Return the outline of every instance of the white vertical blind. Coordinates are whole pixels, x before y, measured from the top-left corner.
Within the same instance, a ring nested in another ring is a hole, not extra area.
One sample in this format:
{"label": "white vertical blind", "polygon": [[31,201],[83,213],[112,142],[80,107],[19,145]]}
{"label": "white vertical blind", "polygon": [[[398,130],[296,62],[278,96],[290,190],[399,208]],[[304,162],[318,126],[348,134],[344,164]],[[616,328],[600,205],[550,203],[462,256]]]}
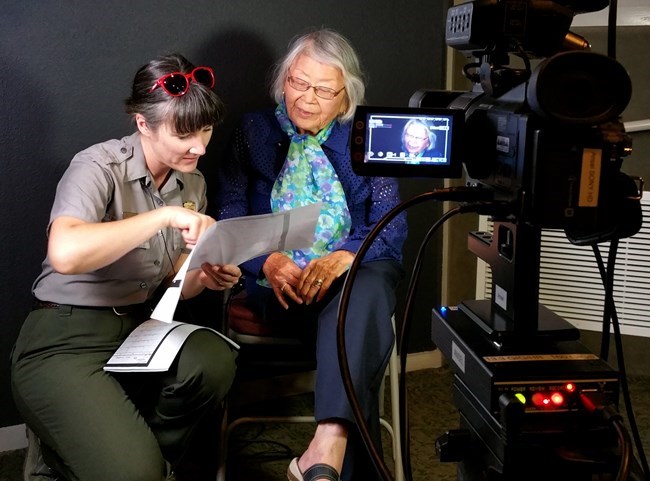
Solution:
{"label": "white vertical blind", "polygon": [[[540,256],[540,302],[578,328],[588,330],[601,331],[604,299],[604,291],[592,248],[572,245],[567,239],[563,231],[546,229],[542,233]],[[650,337],[650,226],[645,222],[639,232],[634,237],[619,240],[614,281],[614,297],[622,334]],[[477,281],[477,298],[491,298],[491,274],[489,266],[478,258]],[[642,201],[643,218],[647,219],[650,215],[650,194],[646,192]],[[491,231],[492,225],[487,218],[481,218],[479,230]],[[601,243],[599,247],[603,260],[607,262],[609,243]]]}

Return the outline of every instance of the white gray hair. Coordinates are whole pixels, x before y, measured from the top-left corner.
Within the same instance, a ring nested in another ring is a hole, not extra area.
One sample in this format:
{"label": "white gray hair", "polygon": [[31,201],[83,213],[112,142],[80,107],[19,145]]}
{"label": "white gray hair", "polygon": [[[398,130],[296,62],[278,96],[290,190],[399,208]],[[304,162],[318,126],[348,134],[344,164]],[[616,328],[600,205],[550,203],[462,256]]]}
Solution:
{"label": "white gray hair", "polygon": [[356,107],[364,102],[365,90],[365,82],[358,57],[350,43],[344,36],[330,29],[321,29],[295,38],[290,44],[288,52],[275,66],[271,82],[271,95],[276,102],[281,103],[283,96],[284,84],[291,66],[300,55],[305,55],[324,64],[331,65],[340,69],[344,80],[345,90],[341,93],[346,95],[346,110],[338,115],[338,120],[345,123],[353,118]]}

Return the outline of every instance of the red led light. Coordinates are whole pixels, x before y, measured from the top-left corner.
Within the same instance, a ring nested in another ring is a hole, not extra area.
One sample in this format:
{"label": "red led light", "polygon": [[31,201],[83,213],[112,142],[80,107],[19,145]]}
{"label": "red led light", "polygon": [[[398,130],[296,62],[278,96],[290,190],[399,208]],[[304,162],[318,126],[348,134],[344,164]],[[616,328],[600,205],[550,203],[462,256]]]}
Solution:
{"label": "red led light", "polygon": [[534,406],[543,407],[549,404],[549,400],[543,393],[539,392],[535,392],[532,397],[531,400]]}
{"label": "red led light", "polygon": [[569,392],[571,392],[575,391],[576,387],[575,384],[571,383],[567,383],[566,385],[565,383],[565,390]]}
{"label": "red led light", "polygon": [[531,400],[533,405],[542,408],[549,408],[558,407],[563,405],[565,400],[563,395],[559,392],[547,393],[537,392],[532,395]]}
{"label": "red led light", "polygon": [[557,392],[553,392],[550,398],[550,399],[553,404],[557,406],[561,406],[564,402],[564,397],[561,393]]}

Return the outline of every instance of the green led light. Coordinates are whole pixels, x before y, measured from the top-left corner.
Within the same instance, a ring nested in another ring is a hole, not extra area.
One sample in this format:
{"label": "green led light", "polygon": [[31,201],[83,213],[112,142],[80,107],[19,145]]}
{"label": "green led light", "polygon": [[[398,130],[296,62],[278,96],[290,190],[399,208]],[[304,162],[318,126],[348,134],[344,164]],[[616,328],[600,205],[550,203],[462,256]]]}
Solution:
{"label": "green led light", "polygon": [[516,393],[515,396],[522,404],[526,404],[526,397],[521,393]]}

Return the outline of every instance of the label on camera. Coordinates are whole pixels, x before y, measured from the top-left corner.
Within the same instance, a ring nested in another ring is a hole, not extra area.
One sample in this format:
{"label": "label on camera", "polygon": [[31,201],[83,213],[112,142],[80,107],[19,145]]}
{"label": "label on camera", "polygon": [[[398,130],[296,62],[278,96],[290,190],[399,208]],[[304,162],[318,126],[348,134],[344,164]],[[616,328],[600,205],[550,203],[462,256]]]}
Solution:
{"label": "label on camera", "polygon": [[580,183],[579,202],[579,207],[597,207],[598,203],[600,180],[602,160],[602,151],[599,149],[593,149],[585,148],[582,157],[582,163]]}
{"label": "label on camera", "polygon": [[495,285],[495,291],[494,302],[500,307],[506,311],[508,307],[508,298],[507,300],[508,295],[506,290],[499,285]]}
{"label": "label on camera", "polygon": [[510,151],[510,138],[506,136],[497,136],[496,143],[496,150],[500,152],[507,153]]}
{"label": "label on camera", "polygon": [[463,373],[465,373],[465,355],[461,348],[454,342],[452,340],[452,359],[453,361],[461,371]]}

